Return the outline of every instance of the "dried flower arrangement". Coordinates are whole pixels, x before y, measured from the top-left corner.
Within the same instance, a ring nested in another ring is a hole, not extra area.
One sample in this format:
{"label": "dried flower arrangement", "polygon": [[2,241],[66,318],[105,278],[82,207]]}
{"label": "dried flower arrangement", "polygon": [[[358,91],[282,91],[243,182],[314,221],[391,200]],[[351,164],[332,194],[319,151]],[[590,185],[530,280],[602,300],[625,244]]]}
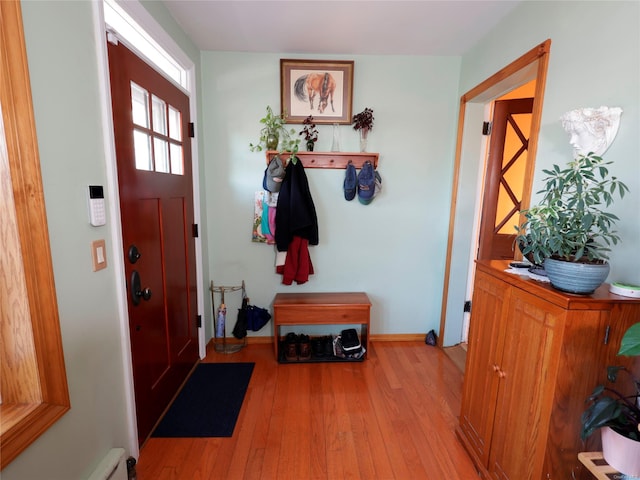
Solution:
{"label": "dried flower arrangement", "polygon": [[369,108],[365,108],[362,112],[357,114],[353,116],[353,126],[354,130],[372,130],[373,125],[374,121],[373,110]]}
{"label": "dried flower arrangement", "polygon": [[305,142],[316,142],[318,139],[318,131],[312,115],[309,115],[303,122],[304,128],[298,135],[304,135]]}

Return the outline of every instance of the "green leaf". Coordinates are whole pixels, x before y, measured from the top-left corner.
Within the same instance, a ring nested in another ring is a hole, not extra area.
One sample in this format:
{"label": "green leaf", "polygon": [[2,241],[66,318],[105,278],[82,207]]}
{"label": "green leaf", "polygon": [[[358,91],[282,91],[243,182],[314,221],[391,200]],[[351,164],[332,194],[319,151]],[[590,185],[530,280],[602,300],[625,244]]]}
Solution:
{"label": "green leaf", "polygon": [[576,261],[580,259],[584,254],[584,247],[580,247],[576,252],[574,255],[574,258]]}
{"label": "green leaf", "polygon": [[581,418],[582,422],[582,429],[581,436],[583,440],[590,436],[595,430],[604,426],[608,425],[620,416],[621,409],[618,403],[613,399],[609,397],[601,397],[594,402],[583,414]]}
{"label": "green leaf", "polygon": [[624,198],[624,194],[629,191],[628,187],[623,183],[622,182],[618,182],[618,188],[621,199]]}
{"label": "green leaf", "polygon": [[617,355],[636,356],[640,355],[640,322],[631,326],[625,333],[622,339],[620,349]]}
{"label": "green leaf", "polygon": [[605,167],[601,166],[600,165],[599,170],[600,177],[604,179],[608,174],[608,169]]}

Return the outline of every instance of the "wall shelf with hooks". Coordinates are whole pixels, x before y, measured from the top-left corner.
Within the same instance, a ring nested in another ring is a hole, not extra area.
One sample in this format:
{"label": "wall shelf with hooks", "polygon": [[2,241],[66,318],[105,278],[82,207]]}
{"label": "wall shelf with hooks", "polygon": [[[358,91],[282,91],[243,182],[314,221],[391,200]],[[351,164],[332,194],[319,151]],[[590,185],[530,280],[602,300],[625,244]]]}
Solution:
{"label": "wall shelf with hooks", "polygon": [[[312,152],[302,151],[295,154],[301,161],[305,168],[318,168],[341,169],[345,169],[349,161],[352,161],[356,168],[361,168],[365,161],[370,160],[375,168],[377,168],[379,154],[367,152]],[[279,153],[276,151],[266,151],[266,160],[268,165],[274,156]],[[290,155],[287,152],[280,155],[285,164]]]}

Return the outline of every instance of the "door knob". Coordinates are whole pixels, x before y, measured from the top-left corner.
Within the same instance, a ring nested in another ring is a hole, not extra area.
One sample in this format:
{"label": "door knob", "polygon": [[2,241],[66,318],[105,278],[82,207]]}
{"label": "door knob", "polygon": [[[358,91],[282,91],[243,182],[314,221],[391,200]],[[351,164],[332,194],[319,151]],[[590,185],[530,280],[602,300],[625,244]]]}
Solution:
{"label": "door knob", "polygon": [[136,291],[136,296],[141,297],[142,297],[143,300],[147,301],[151,298],[152,294],[152,293],[151,289],[147,287],[140,291]]}
{"label": "door knob", "polygon": [[136,306],[140,303],[140,299],[147,301],[151,298],[152,292],[149,287],[143,288],[142,287],[139,273],[135,270],[131,274],[130,290],[132,303]]}
{"label": "door knob", "polygon": [[135,244],[132,244],[129,248],[127,254],[128,259],[131,264],[135,264],[137,261],[141,256],[141,254]]}

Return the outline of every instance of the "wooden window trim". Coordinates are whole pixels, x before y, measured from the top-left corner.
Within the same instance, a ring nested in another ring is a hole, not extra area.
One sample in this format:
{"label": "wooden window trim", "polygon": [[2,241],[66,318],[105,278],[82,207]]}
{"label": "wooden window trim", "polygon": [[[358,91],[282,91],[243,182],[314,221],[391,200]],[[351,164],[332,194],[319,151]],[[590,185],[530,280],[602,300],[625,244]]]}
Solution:
{"label": "wooden window trim", "polygon": [[0,198],[0,235],[5,253],[0,258],[0,265],[4,271],[0,291],[0,390],[2,397],[0,408],[0,470],[13,460],[66,412],[70,407],[59,320],[41,175],[20,3],[16,0],[0,1],[0,107],[2,111],[0,130],[0,180],[3,189]]}

